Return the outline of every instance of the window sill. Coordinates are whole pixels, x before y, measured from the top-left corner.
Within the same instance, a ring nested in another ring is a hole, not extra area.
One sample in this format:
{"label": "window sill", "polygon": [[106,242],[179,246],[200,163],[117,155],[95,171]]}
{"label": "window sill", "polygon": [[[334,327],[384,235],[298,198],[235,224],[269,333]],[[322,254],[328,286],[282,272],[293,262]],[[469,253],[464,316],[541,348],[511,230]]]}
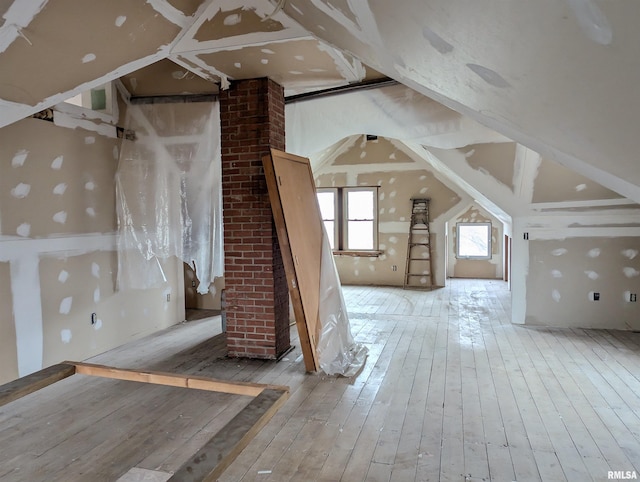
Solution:
{"label": "window sill", "polygon": [[363,257],[377,257],[384,253],[383,251],[377,250],[334,250],[332,254],[342,256]]}

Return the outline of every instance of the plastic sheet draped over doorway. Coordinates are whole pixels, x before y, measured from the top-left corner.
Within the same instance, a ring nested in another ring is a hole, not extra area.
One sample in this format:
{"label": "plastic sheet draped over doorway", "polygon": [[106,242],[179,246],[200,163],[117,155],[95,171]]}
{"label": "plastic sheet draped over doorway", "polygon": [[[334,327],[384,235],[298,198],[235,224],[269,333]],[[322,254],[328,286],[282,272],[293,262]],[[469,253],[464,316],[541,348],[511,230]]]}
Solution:
{"label": "plastic sheet draped over doorway", "polygon": [[219,107],[218,102],[132,105],[128,107],[125,126],[135,137],[123,140],[116,177],[116,194],[118,225],[118,289],[145,289],[161,286],[167,282],[162,261],[174,256],[189,264],[195,271],[199,281],[197,292],[206,294],[215,278],[223,275],[223,256],[221,166]]}

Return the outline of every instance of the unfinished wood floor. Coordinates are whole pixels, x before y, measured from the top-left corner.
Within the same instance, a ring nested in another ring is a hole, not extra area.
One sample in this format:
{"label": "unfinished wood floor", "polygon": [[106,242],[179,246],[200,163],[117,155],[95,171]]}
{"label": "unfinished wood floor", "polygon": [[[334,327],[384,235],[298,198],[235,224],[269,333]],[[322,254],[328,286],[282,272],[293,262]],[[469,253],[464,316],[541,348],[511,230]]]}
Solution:
{"label": "unfinished wood floor", "polygon": [[[369,357],[363,371],[352,379],[305,374],[299,346],[280,362],[225,359],[223,336],[212,336],[219,331],[219,318],[186,323],[96,357],[90,362],[291,386],[291,398],[225,472],[220,481],[452,481],[475,480],[512,481],[607,481],[608,471],[640,471],[640,334],[616,331],[532,328],[510,325],[509,293],[503,281],[451,280],[448,287],[430,292],[405,291],[393,288],[343,287],[355,339],[369,347]],[[115,480],[133,467],[170,472],[248,402],[240,397],[200,394],[173,388],[132,386],[130,382],[77,379],[78,375],[0,409],[0,480]]]}

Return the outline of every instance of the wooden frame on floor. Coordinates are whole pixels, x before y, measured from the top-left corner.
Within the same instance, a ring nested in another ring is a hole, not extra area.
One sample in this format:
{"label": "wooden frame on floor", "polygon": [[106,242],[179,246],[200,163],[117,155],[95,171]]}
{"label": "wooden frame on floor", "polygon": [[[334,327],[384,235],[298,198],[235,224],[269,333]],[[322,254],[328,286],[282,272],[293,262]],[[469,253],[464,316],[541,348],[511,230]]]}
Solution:
{"label": "wooden frame on floor", "polygon": [[254,397],[252,401],[207,442],[167,480],[171,481],[215,481],[289,398],[289,387],[283,386],[228,381],[211,378],[154,371],[123,369],[100,365],[68,361],[44,369],[0,386],[0,407],[36,391],[76,374],[192,389],[196,389]]}

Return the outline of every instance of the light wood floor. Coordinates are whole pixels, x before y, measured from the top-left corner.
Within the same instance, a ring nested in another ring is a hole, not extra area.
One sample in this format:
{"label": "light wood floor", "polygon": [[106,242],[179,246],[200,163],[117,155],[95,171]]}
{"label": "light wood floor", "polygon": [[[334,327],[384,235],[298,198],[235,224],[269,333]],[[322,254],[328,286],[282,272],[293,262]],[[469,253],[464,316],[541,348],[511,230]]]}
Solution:
{"label": "light wood floor", "polygon": [[[343,287],[355,339],[369,347],[369,357],[363,370],[354,380],[305,374],[299,347],[279,362],[225,359],[218,317],[186,323],[94,358],[90,361],[130,368],[156,369],[239,380],[290,385],[292,397],[226,471],[220,481],[414,481],[482,480],[505,481],[607,481],[608,470],[640,472],[640,334],[618,331],[534,328],[510,325],[509,291],[501,281],[451,280],[449,286],[428,293],[389,288]],[[133,467],[169,472],[178,466],[247,403],[246,397],[146,386],[128,382],[90,379],[77,375],[0,409],[0,480],[115,480]]]}

